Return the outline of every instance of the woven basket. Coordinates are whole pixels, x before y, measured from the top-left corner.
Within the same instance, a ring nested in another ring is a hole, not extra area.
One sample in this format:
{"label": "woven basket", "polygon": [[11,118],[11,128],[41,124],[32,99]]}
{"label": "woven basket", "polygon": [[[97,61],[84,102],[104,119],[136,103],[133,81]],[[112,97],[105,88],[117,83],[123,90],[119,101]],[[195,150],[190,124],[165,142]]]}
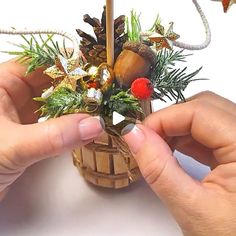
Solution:
{"label": "woven basket", "polygon": [[[76,149],[72,152],[73,158],[73,164],[77,167],[84,178],[91,183],[98,186],[109,188],[113,188],[117,189],[121,188],[126,187],[133,182],[138,180],[141,175],[138,167],[136,162],[130,152],[127,146],[121,138],[112,136],[107,134],[105,134],[96,140],[92,143],[84,147]],[[151,101],[146,101],[141,104],[145,114],[146,115],[150,114],[151,110]]]}

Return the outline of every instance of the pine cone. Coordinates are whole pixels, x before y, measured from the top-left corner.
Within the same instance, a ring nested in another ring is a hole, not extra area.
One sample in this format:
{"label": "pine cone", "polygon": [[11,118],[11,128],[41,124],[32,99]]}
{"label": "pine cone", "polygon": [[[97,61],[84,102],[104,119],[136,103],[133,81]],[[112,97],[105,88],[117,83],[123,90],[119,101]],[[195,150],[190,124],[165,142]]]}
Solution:
{"label": "pine cone", "polygon": [[[95,66],[99,66],[102,63],[107,61],[106,50],[106,8],[105,6],[102,14],[101,21],[96,18],[91,18],[88,14],[84,15],[83,21],[87,23],[92,26],[95,36],[90,35],[79,29],[76,30],[80,37],[82,38],[80,46],[80,49],[84,55],[88,62]],[[114,41],[115,43],[114,48],[115,60],[122,50],[123,44],[128,40],[127,34],[125,34],[125,15],[120,16],[114,20]]]}

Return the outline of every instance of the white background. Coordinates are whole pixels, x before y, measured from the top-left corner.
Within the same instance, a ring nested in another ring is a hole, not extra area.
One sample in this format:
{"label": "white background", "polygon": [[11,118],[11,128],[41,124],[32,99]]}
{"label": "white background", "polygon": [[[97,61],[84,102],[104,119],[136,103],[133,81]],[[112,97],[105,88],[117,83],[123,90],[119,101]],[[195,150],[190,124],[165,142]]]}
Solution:
{"label": "white background", "polygon": [[[86,184],[74,168],[69,153],[57,158],[44,161],[29,168],[26,172],[13,186],[7,197],[0,206],[0,236],[42,236],[99,235],[108,236],[145,235],[176,236],[181,235],[179,228],[164,206],[143,181],[133,184],[130,188],[118,191],[96,188]],[[197,82],[189,86],[185,93],[187,97],[203,90],[211,90],[229,99],[236,101],[236,97],[234,84],[236,79],[235,73],[236,33],[236,5],[229,10],[228,14],[224,14],[220,3],[207,0],[199,0],[209,20],[212,31],[212,43],[207,49],[197,52],[188,61],[189,70],[204,66],[198,78],[206,78],[210,80]],[[104,1],[87,0],[83,1],[75,0],[59,1],[31,1],[23,0],[19,1],[10,0],[1,2],[0,27],[7,28],[13,26],[19,29],[53,28],[60,29],[73,33],[75,28],[81,28],[89,31],[87,25],[83,23],[82,16],[86,13],[99,17]],[[139,12],[142,11],[141,19],[143,23],[143,28],[149,28],[155,17],[159,12],[164,23],[175,21],[175,31],[181,35],[181,40],[193,44],[200,43],[204,38],[204,29],[193,5],[190,0],[162,0],[150,1],[138,0],[121,1],[115,0],[115,15],[126,14],[133,8]],[[193,176],[199,179],[207,173],[207,168],[200,166],[189,158],[178,154],[179,159],[185,169]],[[8,50],[13,48],[6,41],[19,42],[19,38],[15,36],[0,36],[0,50]],[[1,53],[0,60],[4,61],[10,57]]]}

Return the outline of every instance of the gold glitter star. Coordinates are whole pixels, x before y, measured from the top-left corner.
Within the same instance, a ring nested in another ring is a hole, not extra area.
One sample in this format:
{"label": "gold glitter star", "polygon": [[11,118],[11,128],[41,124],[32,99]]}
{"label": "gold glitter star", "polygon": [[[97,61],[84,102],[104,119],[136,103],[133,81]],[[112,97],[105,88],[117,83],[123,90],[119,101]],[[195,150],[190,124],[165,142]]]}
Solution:
{"label": "gold glitter star", "polygon": [[78,60],[73,58],[69,59],[67,59],[61,56],[58,56],[58,58],[55,63],[55,65],[45,70],[44,73],[54,79],[58,79],[60,82],[58,86],[56,87],[67,87],[73,90],[76,90],[77,82],[77,80],[81,79],[85,76],[89,74],[88,73],[81,69],[78,65]]}

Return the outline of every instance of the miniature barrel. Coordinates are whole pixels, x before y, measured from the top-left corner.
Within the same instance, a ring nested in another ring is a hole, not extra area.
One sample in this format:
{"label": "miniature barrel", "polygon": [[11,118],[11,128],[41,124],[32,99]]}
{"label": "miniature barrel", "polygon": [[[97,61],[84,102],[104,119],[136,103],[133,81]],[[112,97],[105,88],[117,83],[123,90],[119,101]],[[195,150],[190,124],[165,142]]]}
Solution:
{"label": "miniature barrel", "polygon": [[[137,181],[141,176],[139,169],[136,162],[130,152],[128,147],[120,137],[115,137],[107,134],[103,134],[100,138],[96,140],[92,143],[84,147],[76,149],[72,152],[73,157],[73,161],[74,165],[78,168],[83,177],[88,181],[93,184],[101,187],[112,188],[117,189],[126,187],[133,182]],[[151,101],[145,101],[140,103],[146,115],[151,113]]]}

